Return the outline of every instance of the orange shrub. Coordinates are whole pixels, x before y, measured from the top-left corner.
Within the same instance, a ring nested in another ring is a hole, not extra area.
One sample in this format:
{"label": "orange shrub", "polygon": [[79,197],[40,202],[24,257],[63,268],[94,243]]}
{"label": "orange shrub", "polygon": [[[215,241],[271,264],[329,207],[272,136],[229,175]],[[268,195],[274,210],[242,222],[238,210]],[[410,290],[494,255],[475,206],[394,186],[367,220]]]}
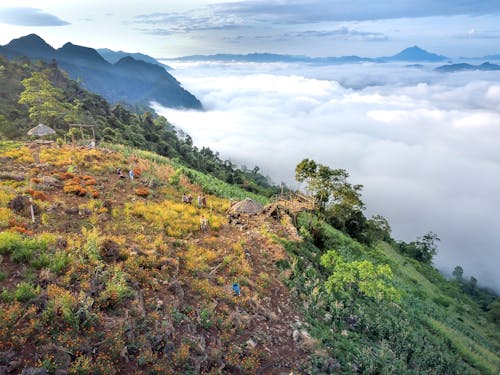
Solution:
{"label": "orange shrub", "polygon": [[27,192],[35,199],[42,200],[40,201],[44,201],[48,200],[48,198],[46,194],[41,191],[33,190],[34,189],[29,189]]}
{"label": "orange shrub", "polygon": [[142,187],[140,187],[135,190],[135,194],[139,196],[145,197],[149,195],[150,194],[150,190],[149,189]]}

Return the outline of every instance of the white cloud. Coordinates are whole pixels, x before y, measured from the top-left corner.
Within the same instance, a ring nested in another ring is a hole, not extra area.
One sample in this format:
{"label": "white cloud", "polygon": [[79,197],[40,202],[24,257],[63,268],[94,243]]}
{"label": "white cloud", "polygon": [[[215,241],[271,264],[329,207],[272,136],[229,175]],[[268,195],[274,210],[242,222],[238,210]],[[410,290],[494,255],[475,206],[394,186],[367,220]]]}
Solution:
{"label": "white cloud", "polygon": [[443,75],[428,69],[417,69],[396,65],[317,66],[274,64],[212,64],[174,64],[176,76],[186,88],[196,94],[207,108],[206,112],[182,111],[159,109],[170,121],[192,135],[196,146],[208,146],[233,161],[251,167],[258,165],[277,182],[285,181],[295,188],[294,166],[304,158],[308,157],[336,168],[345,168],[351,173],[351,182],[364,184],[364,197],[369,214],[378,213],[388,218],[393,227],[396,238],[411,240],[431,230],[439,234],[442,240],[436,263],[439,267],[449,270],[459,264],[480,280],[500,288],[500,279],[494,267],[500,263],[500,253],[496,248],[500,241],[500,234],[497,230],[497,213],[500,209],[500,154],[498,148],[500,137],[499,78],[490,73]]}

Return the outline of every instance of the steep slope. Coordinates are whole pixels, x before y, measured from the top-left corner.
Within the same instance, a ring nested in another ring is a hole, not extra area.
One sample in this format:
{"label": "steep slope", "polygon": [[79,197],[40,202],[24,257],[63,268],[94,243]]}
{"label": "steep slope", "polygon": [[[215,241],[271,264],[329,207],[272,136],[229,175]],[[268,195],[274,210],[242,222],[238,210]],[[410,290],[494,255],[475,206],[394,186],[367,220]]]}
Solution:
{"label": "steep slope", "polygon": [[[275,264],[287,258],[284,248],[270,240],[269,235],[285,235],[280,223],[270,218],[241,218],[239,224],[227,225],[224,212],[229,206],[229,200],[207,195],[207,208],[182,203],[181,196],[186,192],[197,195],[202,193],[199,187],[191,184],[173,168],[167,158],[154,162],[135,155],[128,156],[104,149],[92,150],[68,146],[61,148],[45,148],[40,151],[41,165],[34,165],[30,150],[25,147],[15,147],[1,153],[3,168],[0,183],[0,251],[2,265],[0,315],[0,371],[20,372],[24,368],[43,366],[52,373],[57,369],[79,374],[96,367],[105,373],[218,373],[273,373],[274,367],[296,371],[307,368],[308,353],[314,350],[314,343],[304,331],[300,341],[291,334],[304,322],[296,303],[283,283]],[[135,169],[136,180],[122,179],[114,171],[118,167]],[[35,222],[31,222],[30,215],[20,197],[26,194],[33,197]],[[199,222],[203,214],[209,221],[210,229],[205,232],[200,231]],[[231,286],[237,281],[242,294],[235,296]]]}
{"label": "steep slope", "polygon": [[[123,69],[123,64],[110,64],[94,49],[67,43],[56,51],[38,36],[32,34],[14,40],[5,46],[0,47],[0,53],[10,58],[19,57],[27,57],[34,60],[39,59],[49,63],[55,60],[69,75],[73,79],[81,81],[82,85],[90,91],[100,94],[113,103],[124,101],[133,104],[149,105],[152,100],[168,107],[181,107],[197,109],[202,109],[200,101],[186,90],[163,68],[158,69],[158,65],[132,59],[127,64],[127,69]],[[146,80],[143,72],[148,71]]]}

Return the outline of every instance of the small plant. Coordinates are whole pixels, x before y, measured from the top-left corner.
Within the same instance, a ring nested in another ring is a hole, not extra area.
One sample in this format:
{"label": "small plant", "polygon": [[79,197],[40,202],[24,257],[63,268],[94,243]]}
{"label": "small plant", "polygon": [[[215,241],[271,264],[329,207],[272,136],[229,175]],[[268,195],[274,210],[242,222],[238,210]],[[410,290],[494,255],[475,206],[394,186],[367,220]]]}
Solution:
{"label": "small plant", "polygon": [[16,289],[14,292],[14,297],[17,301],[22,302],[26,302],[30,300],[36,296],[40,293],[40,287],[36,287],[32,284],[27,282],[21,282],[16,285]]}
{"label": "small plant", "polygon": [[135,190],[135,194],[142,197],[146,197],[150,194],[150,190],[148,188],[140,187]]}

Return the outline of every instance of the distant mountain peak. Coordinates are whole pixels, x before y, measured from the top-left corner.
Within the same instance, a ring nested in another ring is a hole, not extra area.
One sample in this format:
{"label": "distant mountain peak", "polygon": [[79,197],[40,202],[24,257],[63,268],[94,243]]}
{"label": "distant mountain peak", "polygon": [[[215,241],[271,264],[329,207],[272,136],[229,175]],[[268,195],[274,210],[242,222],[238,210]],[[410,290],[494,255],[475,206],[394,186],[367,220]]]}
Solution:
{"label": "distant mountain peak", "polygon": [[57,51],[59,55],[64,55],[65,57],[78,58],[82,58],[89,59],[95,62],[98,62],[108,64],[108,63],[95,49],[87,47],[76,45],[70,42],[67,42],[60,48]]}
{"label": "distant mountain peak", "polygon": [[15,49],[19,51],[35,51],[40,52],[51,53],[55,51],[55,49],[47,43],[39,36],[35,34],[31,34],[15,39],[14,39],[4,47]]}
{"label": "distant mountain peak", "polygon": [[409,47],[403,50],[397,54],[386,59],[393,61],[425,61],[434,62],[443,61],[447,59],[447,57],[429,52],[416,45],[415,46]]}

